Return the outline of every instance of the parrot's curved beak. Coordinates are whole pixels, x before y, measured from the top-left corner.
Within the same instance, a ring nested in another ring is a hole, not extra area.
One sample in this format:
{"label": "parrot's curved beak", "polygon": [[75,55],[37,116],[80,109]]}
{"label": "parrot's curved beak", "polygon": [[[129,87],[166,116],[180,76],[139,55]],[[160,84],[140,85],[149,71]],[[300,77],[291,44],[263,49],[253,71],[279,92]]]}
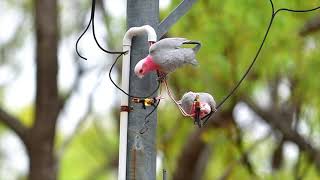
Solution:
{"label": "parrot's curved beak", "polygon": [[142,75],[138,75],[137,74],[138,78],[142,79],[144,76]]}
{"label": "parrot's curved beak", "polygon": [[140,79],[144,77],[144,74],[142,73],[143,71],[142,66],[143,68],[144,59],[143,59],[139,61],[136,65],[134,69],[135,74],[140,78]]}

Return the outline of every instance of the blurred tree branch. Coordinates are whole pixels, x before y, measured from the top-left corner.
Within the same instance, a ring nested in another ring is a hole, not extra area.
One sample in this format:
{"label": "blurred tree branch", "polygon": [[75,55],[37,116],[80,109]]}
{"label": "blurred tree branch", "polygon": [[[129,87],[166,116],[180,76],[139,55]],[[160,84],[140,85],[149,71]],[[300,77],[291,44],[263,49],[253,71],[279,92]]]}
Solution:
{"label": "blurred tree branch", "polygon": [[[197,171],[197,166],[201,166],[198,162],[199,162],[201,155],[206,148],[207,143],[203,141],[202,136],[203,132],[213,127],[221,126],[223,124],[227,124],[231,122],[233,117],[232,115],[232,111],[226,111],[228,112],[217,113],[208,123],[205,127],[201,128],[196,128],[194,131],[189,137],[182,150],[178,159],[177,165],[173,175],[173,180],[187,180],[200,179],[203,177],[195,177],[196,174],[201,174],[202,175],[205,173],[199,173],[199,171]],[[202,161],[203,163],[207,163],[206,161]],[[206,169],[204,168],[203,168],[203,172]],[[203,167],[207,166],[203,164]]]}
{"label": "blurred tree branch", "polygon": [[260,107],[254,102],[251,100],[245,97],[244,101],[252,110],[271,126],[280,131],[285,139],[293,142],[298,145],[299,148],[309,154],[310,160],[312,160],[316,165],[319,170],[320,168],[320,152],[314,147],[303,137],[296,131],[292,128],[291,129],[291,124],[287,122],[292,122],[292,116],[294,112],[291,112],[292,108],[282,109],[281,108],[277,109],[276,108],[264,109]]}
{"label": "blurred tree branch", "polygon": [[75,128],[75,129],[70,136],[63,141],[61,146],[57,151],[57,155],[58,159],[61,159],[65,151],[70,145],[75,138],[78,133],[82,130],[83,126],[89,119],[90,114],[93,112],[92,106],[93,100],[93,96],[96,88],[94,88],[90,94],[88,100],[88,107],[86,111],[82,117],[78,122]]}
{"label": "blurred tree branch", "polygon": [[300,33],[301,36],[305,36],[320,30],[320,15],[316,16],[307,21],[301,29],[299,33]]}
{"label": "blurred tree branch", "polygon": [[16,133],[23,141],[25,140],[25,136],[27,131],[27,128],[23,125],[19,119],[11,115],[4,110],[5,109],[0,108],[0,121]]}
{"label": "blurred tree branch", "polygon": [[221,180],[226,180],[230,176],[232,171],[237,164],[242,163],[243,163],[249,154],[250,153],[258,146],[270,137],[272,133],[270,131],[268,134],[263,137],[259,139],[250,146],[247,150],[243,152],[240,158],[229,165],[224,172],[218,179]]}
{"label": "blurred tree branch", "polygon": [[213,144],[207,142],[204,148],[199,156],[197,161],[195,167],[193,175],[193,179],[196,180],[203,178],[204,175],[206,170],[207,164],[209,163],[210,159],[210,157],[214,149],[214,148]]}
{"label": "blurred tree branch", "polygon": [[246,152],[243,146],[243,134],[240,127],[239,126],[236,121],[232,122],[234,123],[236,130],[237,134],[236,141],[236,146],[243,157],[240,159],[242,159],[241,162],[245,166],[247,170],[252,176],[256,176],[256,172],[254,170],[253,166],[250,161],[248,155],[250,154],[246,153]]}
{"label": "blurred tree branch", "polygon": [[283,161],[283,150],[284,142],[285,142],[283,138],[281,137],[279,141],[276,145],[276,147],[273,151],[272,157],[271,162],[272,160],[272,169],[275,170],[279,170],[281,168]]}

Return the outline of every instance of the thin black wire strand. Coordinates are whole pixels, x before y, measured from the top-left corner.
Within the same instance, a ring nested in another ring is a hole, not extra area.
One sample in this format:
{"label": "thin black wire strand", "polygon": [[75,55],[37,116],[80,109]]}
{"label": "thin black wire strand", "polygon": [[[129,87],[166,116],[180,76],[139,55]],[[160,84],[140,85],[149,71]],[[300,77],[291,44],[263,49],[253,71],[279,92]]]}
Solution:
{"label": "thin black wire strand", "polygon": [[128,52],[124,52],[122,53],[119,55],[118,55],[116,59],[112,65],[109,72],[109,78],[113,85],[122,92],[128,96],[132,98],[148,98],[152,96],[157,92],[160,87],[160,82],[158,82],[158,84],[155,90],[153,90],[153,92],[146,96],[137,96],[131,95],[127,92],[126,92],[116,84],[112,78],[111,74],[113,69],[117,62],[123,54],[127,53]]}
{"label": "thin black wire strand", "polygon": [[[157,87],[152,93],[147,96],[140,97],[138,96],[133,96],[126,92],[116,84],[113,80],[111,76],[111,73],[118,60],[119,60],[122,55],[127,53],[128,52],[124,52],[117,56],[116,60],[114,62],[111,67],[109,71],[109,78],[110,80],[117,89],[118,87],[118,89],[129,97],[134,98],[148,98],[150,97],[157,92],[160,87],[160,83],[161,84],[158,80],[158,84]],[[139,131],[140,134],[143,134],[148,131],[148,126],[147,126],[150,121],[148,118],[158,107],[158,106],[160,103],[160,98],[157,103],[154,107],[151,112],[147,114],[144,120],[144,122],[143,126]]]}
{"label": "thin black wire strand", "polygon": [[116,63],[121,56],[127,53],[127,51],[125,52],[115,51],[111,51],[107,50],[102,47],[97,39],[95,31],[94,20],[95,8],[96,0],[92,0],[92,2],[91,13],[89,22],[83,33],[81,34],[77,40],[76,45],[76,51],[79,57],[85,60],[87,60],[87,58],[83,56],[79,53],[78,46],[79,42],[85,33],[86,33],[92,23],[92,31],[94,39],[96,43],[99,48],[100,49],[106,53],[111,54],[119,54],[115,61],[112,65],[109,72],[109,77],[111,81],[117,89],[118,89],[128,96],[134,98],[132,97],[139,98],[146,98],[150,97],[155,93],[156,93],[160,86],[160,83],[158,83],[158,85],[156,89],[148,96],[140,96],[142,97],[137,96],[133,96],[126,92],[116,84],[113,80],[111,76],[111,73]]}
{"label": "thin black wire strand", "polygon": [[[297,13],[301,13],[314,11],[320,9],[320,6],[311,9],[301,10],[296,10],[285,8],[281,8],[276,11],[275,11],[273,2],[274,1],[270,0],[269,1],[271,5],[272,12],[270,21],[268,27],[261,44],[253,60],[242,77],[235,86],[223,100],[217,105],[216,109],[218,110],[234,93],[239,87],[248,74],[251,70],[259,55],[262,49],[268,35],[273,23],[276,16],[279,12],[284,11]],[[210,118],[216,111],[211,111],[208,115],[202,118],[202,120],[205,119],[204,124],[203,122],[204,126]]]}
{"label": "thin black wire strand", "polygon": [[[273,13],[274,15],[274,10],[272,7],[272,15],[266,32],[258,50],[253,60],[242,77],[235,86],[223,100],[217,105],[216,109],[219,109],[226,101],[226,100],[230,98],[232,94],[236,91],[248,74],[252,68],[258,57],[260,53],[268,35],[274,19]],[[272,2],[271,0],[269,1]],[[273,8],[273,3],[272,6]]]}
{"label": "thin black wire strand", "polygon": [[314,11],[320,9],[320,5],[319,7],[311,8],[313,9],[300,10],[296,10],[285,8],[281,8],[277,10],[274,14],[275,15],[279,12],[284,11],[296,13],[302,13]]}
{"label": "thin black wire strand", "polygon": [[79,37],[76,42],[76,52],[80,58],[81,58],[85,60],[87,60],[87,58],[86,58],[79,53],[78,46],[79,42],[85,33],[86,33],[90,26],[92,21],[92,9],[91,11],[91,15],[90,20],[87,26],[83,32]]}
{"label": "thin black wire strand", "polygon": [[87,58],[81,55],[78,49],[78,46],[79,42],[84,35],[88,30],[91,24],[92,24],[92,31],[94,39],[96,43],[99,48],[100,49],[106,53],[111,54],[122,54],[125,52],[117,51],[110,51],[103,48],[98,41],[96,37],[94,24],[94,20],[95,8],[96,0],[92,0],[92,2],[91,13],[89,22],[87,26],[83,32],[79,37],[76,42],[76,52],[81,59],[87,60]]}
{"label": "thin black wire strand", "polygon": [[92,3],[92,12],[91,16],[92,24],[92,30],[94,39],[97,45],[100,49],[106,53],[111,54],[122,54],[125,52],[121,51],[111,51],[107,50],[101,46],[96,37],[95,30],[94,22],[95,6],[96,0],[93,0]]}
{"label": "thin black wire strand", "polygon": [[150,124],[150,119],[147,118],[152,115],[158,107],[158,106],[160,103],[160,98],[157,103],[153,109],[149,114],[147,114],[144,120],[145,120],[143,126],[139,131],[140,134],[143,134],[148,131],[149,128],[148,127],[149,122]]}

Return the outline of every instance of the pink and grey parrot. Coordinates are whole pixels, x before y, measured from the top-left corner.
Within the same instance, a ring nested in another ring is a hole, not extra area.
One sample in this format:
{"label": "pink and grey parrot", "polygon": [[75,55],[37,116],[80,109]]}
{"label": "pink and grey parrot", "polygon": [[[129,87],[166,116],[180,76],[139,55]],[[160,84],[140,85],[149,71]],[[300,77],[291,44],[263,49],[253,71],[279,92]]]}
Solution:
{"label": "pink and grey parrot", "polygon": [[190,114],[194,118],[194,122],[198,124],[199,127],[201,127],[201,122],[200,120],[211,112],[215,112],[216,110],[216,103],[214,99],[210,94],[201,92],[196,93],[191,91],[187,93],[185,93],[182,97],[182,99],[178,101],[179,104],[186,113]]}
{"label": "pink and grey parrot", "polygon": [[[186,64],[190,64],[195,66],[199,64],[195,58],[195,55],[202,45],[198,41],[193,41],[183,38],[165,38],[151,45],[149,49],[149,55],[145,58],[139,61],[136,65],[134,71],[136,75],[140,78],[144,77],[149,72],[158,70],[165,75]],[[195,44],[196,46],[192,48],[182,47],[185,44]]]}

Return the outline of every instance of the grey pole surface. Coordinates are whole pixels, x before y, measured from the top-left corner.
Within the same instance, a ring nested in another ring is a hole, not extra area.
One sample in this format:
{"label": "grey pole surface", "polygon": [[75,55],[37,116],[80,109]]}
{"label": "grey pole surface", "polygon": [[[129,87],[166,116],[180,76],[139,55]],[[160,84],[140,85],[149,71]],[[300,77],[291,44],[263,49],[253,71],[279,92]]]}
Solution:
{"label": "grey pole surface", "polygon": [[[150,117],[150,123],[148,124],[149,130],[141,136],[139,132],[143,125],[145,116],[152,110],[152,107],[147,107],[147,110],[142,109],[141,104],[135,104],[130,101],[130,106],[132,106],[134,110],[129,113],[128,126],[128,136],[127,151],[127,171],[126,169],[127,179],[134,180],[156,180],[156,131],[157,117],[155,111]],[[138,96],[145,96],[149,94],[157,87],[156,74],[154,73],[146,76],[142,79],[139,79],[133,72],[134,67],[138,61],[147,56],[148,52],[148,46],[149,46],[146,35],[142,37],[140,36],[133,38],[131,49],[130,82],[129,91],[131,95]],[[145,25],[150,25],[157,31],[159,20],[159,0],[127,0],[127,22],[128,28]]]}

